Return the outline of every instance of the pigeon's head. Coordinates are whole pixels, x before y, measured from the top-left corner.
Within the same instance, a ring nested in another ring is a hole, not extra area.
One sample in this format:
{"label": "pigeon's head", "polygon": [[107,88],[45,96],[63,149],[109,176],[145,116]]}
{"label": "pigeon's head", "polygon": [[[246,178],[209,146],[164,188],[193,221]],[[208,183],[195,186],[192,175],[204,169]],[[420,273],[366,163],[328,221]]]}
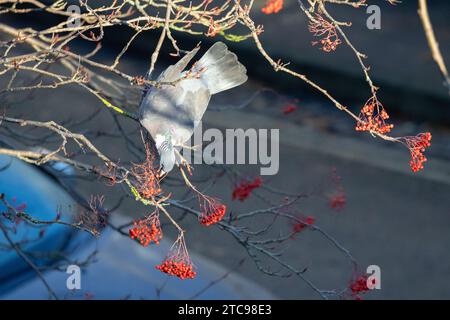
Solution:
{"label": "pigeon's head", "polygon": [[160,152],[160,175],[162,176],[171,171],[173,168],[175,164],[175,154],[173,150],[173,149],[170,151],[164,151]]}
{"label": "pigeon's head", "polygon": [[174,167],[176,158],[175,159],[175,154],[173,146],[170,135],[157,135],[155,141],[156,147],[159,154],[160,160],[160,175],[162,176],[171,171]]}

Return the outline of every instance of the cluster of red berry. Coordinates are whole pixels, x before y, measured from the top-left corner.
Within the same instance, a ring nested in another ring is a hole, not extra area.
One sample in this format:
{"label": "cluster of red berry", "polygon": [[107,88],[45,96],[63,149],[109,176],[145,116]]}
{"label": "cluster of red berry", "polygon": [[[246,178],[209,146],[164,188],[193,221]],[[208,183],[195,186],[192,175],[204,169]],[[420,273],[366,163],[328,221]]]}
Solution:
{"label": "cluster of red berry", "polygon": [[313,225],[315,222],[315,217],[311,216],[307,216],[304,220],[305,221],[295,223],[293,226],[293,231],[292,231],[294,235],[302,231],[307,227]]}
{"label": "cluster of red berry", "polygon": [[250,195],[254,189],[261,187],[262,183],[262,179],[260,177],[256,177],[254,181],[250,182],[246,181],[242,181],[237,185],[233,191],[232,196],[232,200],[238,199],[242,201],[246,200]]}
{"label": "cluster of red berry", "polygon": [[342,210],[345,207],[346,203],[346,195],[341,190],[340,192],[330,197],[329,202],[331,208],[340,211],[338,210]]}
{"label": "cluster of red berry", "polygon": [[226,205],[222,204],[219,200],[199,193],[200,210],[201,214],[199,217],[199,221],[201,225],[209,226],[218,222],[222,219],[226,212]]}
{"label": "cluster of red berry", "polygon": [[355,129],[357,131],[369,131],[376,132],[380,134],[385,134],[391,131],[394,126],[393,124],[386,124],[385,120],[389,119],[389,116],[382,105],[377,99],[375,95],[367,101],[361,111],[359,116],[359,120]]}
{"label": "cluster of red berry", "polygon": [[212,206],[211,205],[212,209],[210,212],[202,212],[202,214],[199,219],[201,225],[209,226],[218,222],[222,219],[226,212],[226,205],[222,204],[216,204]]}
{"label": "cluster of red berry", "polygon": [[283,114],[287,115],[288,114],[293,112],[297,110],[297,106],[296,106],[293,104],[289,104],[285,106],[282,110]]}
{"label": "cluster of red berry", "polygon": [[172,259],[165,259],[161,264],[156,266],[156,269],[173,276],[177,276],[179,278],[183,280],[186,279],[192,279],[196,276],[196,272],[193,269],[193,268],[192,264],[183,262],[182,261],[178,262]]}
{"label": "cluster of red berry", "polygon": [[424,168],[423,163],[427,161],[427,158],[423,154],[427,147],[431,146],[431,142],[432,136],[430,132],[421,133],[416,136],[412,137],[404,137],[400,140],[407,146],[410,151],[411,156],[410,165],[412,171],[417,172]]}
{"label": "cluster of red berry", "polygon": [[362,275],[360,276],[359,276],[354,280],[350,283],[349,288],[351,291],[351,296],[357,300],[361,300],[362,299],[360,295],[359,294],[369,291],[369,289],[367,285],[367,276],[363,275]]}
{"label": "cluster of red berry", "polygon": [[159,242],[162,238],[162,230],[160,226],[159,219],[151,219],[147,218],[133,223],[134,226],[135,227],[129,230],[129,235],[131,239],[137,239],[142,246],[148,246],[152,242],[159,245]]}
{"label": "cluster of red berry", "polygon": [[277,13],[281,10],[283,9],[284,0],[268,0],[266,3],[265,7],[263,7],[261,11],[265,14],[268,15],[268,14]]}
{"label": "cluster of red berry", "polygon": [[180,233],[177,239],[172,246],[167,256],[161,264],[156,266],[156,269],[160,270],[160,271],[170,275],[175,276],[183,280],[186,279],[193,279],[196,275],[191,261],[187,249],[184,238],[183,233]]}

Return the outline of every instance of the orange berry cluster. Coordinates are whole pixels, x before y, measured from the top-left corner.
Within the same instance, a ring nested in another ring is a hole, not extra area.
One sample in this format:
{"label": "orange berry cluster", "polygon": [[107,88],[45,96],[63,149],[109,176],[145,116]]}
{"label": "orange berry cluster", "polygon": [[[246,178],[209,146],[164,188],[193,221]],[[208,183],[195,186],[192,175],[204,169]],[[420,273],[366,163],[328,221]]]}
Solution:
{"label": "orange berry cluster", "polygon": [[381,134],[385,134],[391,131],[394,126],[393,124],[386,124],[385,120],[389,119],[389,116],[382,106],[375,97],[371,97],[366,103],[362,109],[360,114],[358,123],[354,130],[359,131],[371,131],[376,132]]}
{"label": "orange berry cluster", "polygon": [[173,276],[177,276],[179,278],[183,280],[186,279],[191,279],[195,278],[196,274],[191,263],[186,263],[181,261],[179,262],[172,259],[165,259],[161,264],[156,266],[156,269]]}
{"label": "orange berry cluster", "polygon": [[210,212],[202,212],[202,214],[199,219],[201,225],[209,226],[218,222],[222,219],[226,212],[226,205],[222,204],[218,204],[214,203],[215,204],[211,205],[212,211]]}
{"label": "orange berry cluster", "polygon": [[262,8],[262,12],[267,15],[270,14],[274,13],[278,13],[283,7],[284,0],[268,0],[266,3],[265,7]]}
{"label": "orange berry cluster", "polygon": [[152,242],[158,245],[160,240],[162,239],[162,231],[159,224],[159,221],[154,221],[149,223],[148,219],[144,219],[133,223],[134,226],[135,227],[129,230],[129,235],[131,239],[137,239],[142,246],[148,246]]}
{"label": "orange berry cluster", "polygon": [[159,181],[156,174],[153,170],[149,169],[148,169],[141,171],[140,175],[138,179],[139,185],[138,183],[137,189],[141,196],[145,198],[145,199],[149,199],[160,194],[161,193],[161,189],[159,185]]}
{"label": "orange berry cluster", "polygon": [[334,25],[319,14],[316,14],[314,18],[310,20],[308,28],[310,32],[314,34],[314,36],[319,37],[324,37],[319,41],[313,41],[312,44],[313,46],[319,43],[321,44],[321,50],[328,52],[335,51],[342,42],[339,38]]}
{"label": "orange berry cluster", "polygon": [[[341,45],[341,40],[337,38],[333,40],[330,39],[332,38],[325,38],[320,41],[321,45],[322,45],[321,49],[326,52],[328,52],[335,51],[340,43]],[[317,43],[318,42],[313,42],[313,45]]]}
{"label": "orange berry cluster", "polygon": [[411,156],[410,165],[412,171],[417,172],[424,168],[423,163],[427,161],[427,158],[423,154],[427,147],[431,146],[431,142],[432,136],[430,132],[421,133],[414,137],[407,137],[403,138],[406,144],[410,151]]}
{"label": "orange berry cluster", "polygon": [[146,160],[141,164],[133,164],[132,173],[137,181],[136,188],[140,195],[145,199],[149,199],[158,195],[162,192],[159,181],[158,174],[154,167],[153,162],[153,157],[149,147],[146,143]]}

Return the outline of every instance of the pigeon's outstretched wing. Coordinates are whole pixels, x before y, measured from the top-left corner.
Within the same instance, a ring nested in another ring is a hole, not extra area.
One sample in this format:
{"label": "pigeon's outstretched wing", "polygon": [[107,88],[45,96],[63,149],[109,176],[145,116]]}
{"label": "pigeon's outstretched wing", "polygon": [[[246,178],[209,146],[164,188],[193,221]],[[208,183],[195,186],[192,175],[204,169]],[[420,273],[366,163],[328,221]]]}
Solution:
{"label": "pigeon's outstretched wing", "polygon": [[[207,108],[211,95],[237,86],[247,81],[246,69],[238,60],[236,55],[228,50],[227,46],[221,42],[216,42],[197,63],[193,71],[199,71],[200,77],[185,79],[175,85],[164,85],[160,88],[153,88],[147,92],[140,106],[140,122],[150,133],[155,140],[157,135],[170,135],[175,145],[182,145],[191,137],[196,127],[201,120]],[[198,47],[188,53],[174,65],[169,67],[159,76],[158,81],[163,82],[172,82],[180,78],[184,70],[197,52]]]}
{"label": "pigeon's outstretched wing", "polygon": [[[162,82],[172,82],[178,79],[181,73],[186,67],[192,59],[196,54],[200,48],[198,45],[197,47],[190,51],[181,59],[175,64],[170,66],[165,70],[158,76],[157,81]],[[140,104],[142,105],[144,99],[149,92],[151,87],[146,85],[143,91]],[[148,72],[145,79],[150,80]]]}
{"label": "pigeon's outstretched wing", "polygon": [[[170,134],[175,144],[179,145],[185,143],[191,136],[196,126],[208,104],[211,96],[207,88],[197,79],[186,79],[175,85],[164,85],[160,88],[153,88],[147,92],[140,106],[140,120],[142,124],[154,138],[159,134]],[[184,70],[200,48],[198,46],[188,53],[174,65],[168,67],[158,78],[158,82],[173,82],[181,77]],[[195,111],[200,109],[204,111],[200,114]]]}

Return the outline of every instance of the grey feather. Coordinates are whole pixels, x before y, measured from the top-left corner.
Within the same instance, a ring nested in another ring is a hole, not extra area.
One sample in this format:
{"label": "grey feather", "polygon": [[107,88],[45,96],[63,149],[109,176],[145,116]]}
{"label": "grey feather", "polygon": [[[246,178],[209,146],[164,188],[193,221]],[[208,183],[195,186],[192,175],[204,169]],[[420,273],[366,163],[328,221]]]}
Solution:
{"label": "grey feather", "polygon": [[230,52],[225,44],[221,42],[217,42],[210,48],[198,62],[195,69],[199,70],[203,69],[206,70],[202,73],[201,77],[212,94],[214,94],[233,88],[242,84],[247,81],[246,68],[239,62],[237,57],[234,53]]}
{"label": "grey feather", "polygon": [[170,134],[174,145],[179,145],[189,140],[197,124],[201,119],[208,105],[210,98],[209,90],[204,86],[193,84],[189,89],[189,80],[185,80],[184,86],[172,86],[156,90],[152,90],[144,99],[145,108],[141,108],[141,123],[155,139],[157,134]]}

